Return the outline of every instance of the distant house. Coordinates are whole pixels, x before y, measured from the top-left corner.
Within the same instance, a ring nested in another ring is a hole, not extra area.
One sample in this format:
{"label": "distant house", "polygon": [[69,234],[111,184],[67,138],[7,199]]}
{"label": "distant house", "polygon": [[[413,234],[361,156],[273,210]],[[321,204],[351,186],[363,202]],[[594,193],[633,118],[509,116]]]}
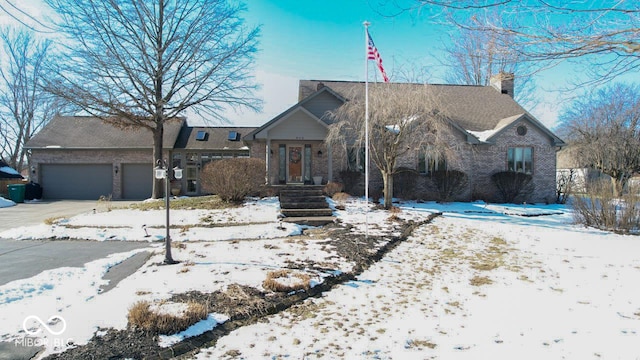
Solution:
{"label": "distant house", "polygon": [[[31,153],[30,161],[31,179],[43,186],[43,197],[50,199],[87,199],[96,200],[102,196],[110,196],[114,199],[145,199],[151,196],[153,178],[152,133],[145,129],[120,129],[93,117],[60,116],[55,118],[30,140],[26,146]],[[213,159],[231,157],[249,157],[249,149],[238,139],[255,128],[229,127],[204,128],[188,126],[184,119],[176,119],[165,124],[163,142],[163,158],[169,160],[173,166],[179,166],[184,169],[184,178],[178,183],[183,195],[201,195],[200,171],[205,164]]]}
{"label": "distant house", "polygon": [[[491,180],[491,175],[497,172],[506,171],[524,172],[532,175],[536,191],[529,200],[533,202],[553,201],[556,181],[556,153],[565,143],[514,100],[514,79],[512,74],[501,74],[492,79],[492,86],[430,85],[439,105],[438,114],[447,120],[457,154],[455,169],[463,171],[469,176],[469,187],[460,200],[469,200],[473,198],[497,199],[495,186]],[[348,100],[348,94],[364,92],[364,82],[313,80],[301,80],[299,84],[299,102],[244,137],[251,149],[251,156],[265,158],[267,163],[267,181],[271,184],[311,184],[314,179],[339,180],[339,171],[353,167],[349,163],[353,158],[339,153],[325,144],[324,139],[332,122],[328,112],[336,109]],[[401,166],[415,169],[426,174],[441,162],[432,160],[423,149],[416,149],[414,153],[400,161]],[[390,84],[390,86],[412,86],[412,84]]]}

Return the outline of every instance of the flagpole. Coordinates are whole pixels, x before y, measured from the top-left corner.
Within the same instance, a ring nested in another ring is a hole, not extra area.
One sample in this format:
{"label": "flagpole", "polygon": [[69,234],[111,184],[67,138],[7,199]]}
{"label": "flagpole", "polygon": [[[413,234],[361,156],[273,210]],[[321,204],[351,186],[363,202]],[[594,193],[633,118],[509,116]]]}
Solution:
{"label": "flagpole", "polygon": [[369,130],[369,115],[368,92],[368,65],[369,61],[368,56],[369,40],[368,27],[370,24],[367,20],[363,23],[365,30],[365,237],[368,238],[368,222],[369,200]]}
{"label": "flagpole", "polygon": [[367,211],[368,211],[369,193],[369,187],[368,189],[369,181],[369,131],[368,133],[369,125],[369,115],[368,92],[368,48],[369,42],[368,27],[370,24],[367,20],[363,23],[365,30],[365,202]]}

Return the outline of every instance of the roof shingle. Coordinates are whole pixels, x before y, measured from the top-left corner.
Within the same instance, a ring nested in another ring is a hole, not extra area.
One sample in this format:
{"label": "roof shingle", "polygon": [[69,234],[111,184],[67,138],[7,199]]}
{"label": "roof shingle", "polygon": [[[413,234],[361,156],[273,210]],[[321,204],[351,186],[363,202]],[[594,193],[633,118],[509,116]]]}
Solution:
{"label": "roof shingle", "polygon": [[[439,114],[443,115],[465,130],[472,131],[484,131],[494,129],[502,119],[529,113],[523,108],[509,95],[502,93],[490,86],[454,85],[426,84],[388,83],[378,85],[387,86],[425,86],[431,91],[434,97],[434,105],[437,109]],[[324,86],[328,87],[345,98],[350,98],[364,96],[365,82],[316,80],[300,80],[299,87],[299,100],[302,100],[315,92]],[[370,84],[371,87],[377,84]]]}
{"label": "roof shingle", "polygon": [[[27,143],[26,147],[34,149],[41,148],[86,149],[153,149],[153,136],[151,130],[139,128],[122,129],[109,124],[95,117],[81,116],[56,116]],[[170,149],[174,146],[176,139],[185,120],[181,118],[164,123],[163,148]]]}

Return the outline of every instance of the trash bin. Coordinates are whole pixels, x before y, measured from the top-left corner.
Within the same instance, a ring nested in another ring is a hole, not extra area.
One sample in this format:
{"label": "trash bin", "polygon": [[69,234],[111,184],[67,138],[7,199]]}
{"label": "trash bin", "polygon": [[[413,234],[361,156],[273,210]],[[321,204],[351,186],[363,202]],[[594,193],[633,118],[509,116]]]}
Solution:
{"label": "trash bin", "polygon": [[24,200],[28,200],[41,199],[42,197],[42,188],[39,184],[32,181],[31,182],[25,185],[25,193]]}
{"label": "trash bin", "polygon": [[7,185],[9,198],[16,203],[22,203],[24,202],[25,190],[25,184],[9,184],[11,185]]}

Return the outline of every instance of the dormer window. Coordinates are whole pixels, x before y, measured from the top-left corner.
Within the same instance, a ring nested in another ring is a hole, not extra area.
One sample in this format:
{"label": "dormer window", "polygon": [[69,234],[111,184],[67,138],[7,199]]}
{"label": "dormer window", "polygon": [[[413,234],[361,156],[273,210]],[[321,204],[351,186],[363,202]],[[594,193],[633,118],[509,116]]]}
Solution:
{"label": "dormer window", "polygon": [[239,139],[239,133],[235,131],[229,131],[228,138],[229,141],[238,141]]}
{"label": "dormer window", "polygon": [[206,141],[208,133],[206,131],[202,131],[202,130],[197,132],[195,140],[196,139],[198,141]]}

